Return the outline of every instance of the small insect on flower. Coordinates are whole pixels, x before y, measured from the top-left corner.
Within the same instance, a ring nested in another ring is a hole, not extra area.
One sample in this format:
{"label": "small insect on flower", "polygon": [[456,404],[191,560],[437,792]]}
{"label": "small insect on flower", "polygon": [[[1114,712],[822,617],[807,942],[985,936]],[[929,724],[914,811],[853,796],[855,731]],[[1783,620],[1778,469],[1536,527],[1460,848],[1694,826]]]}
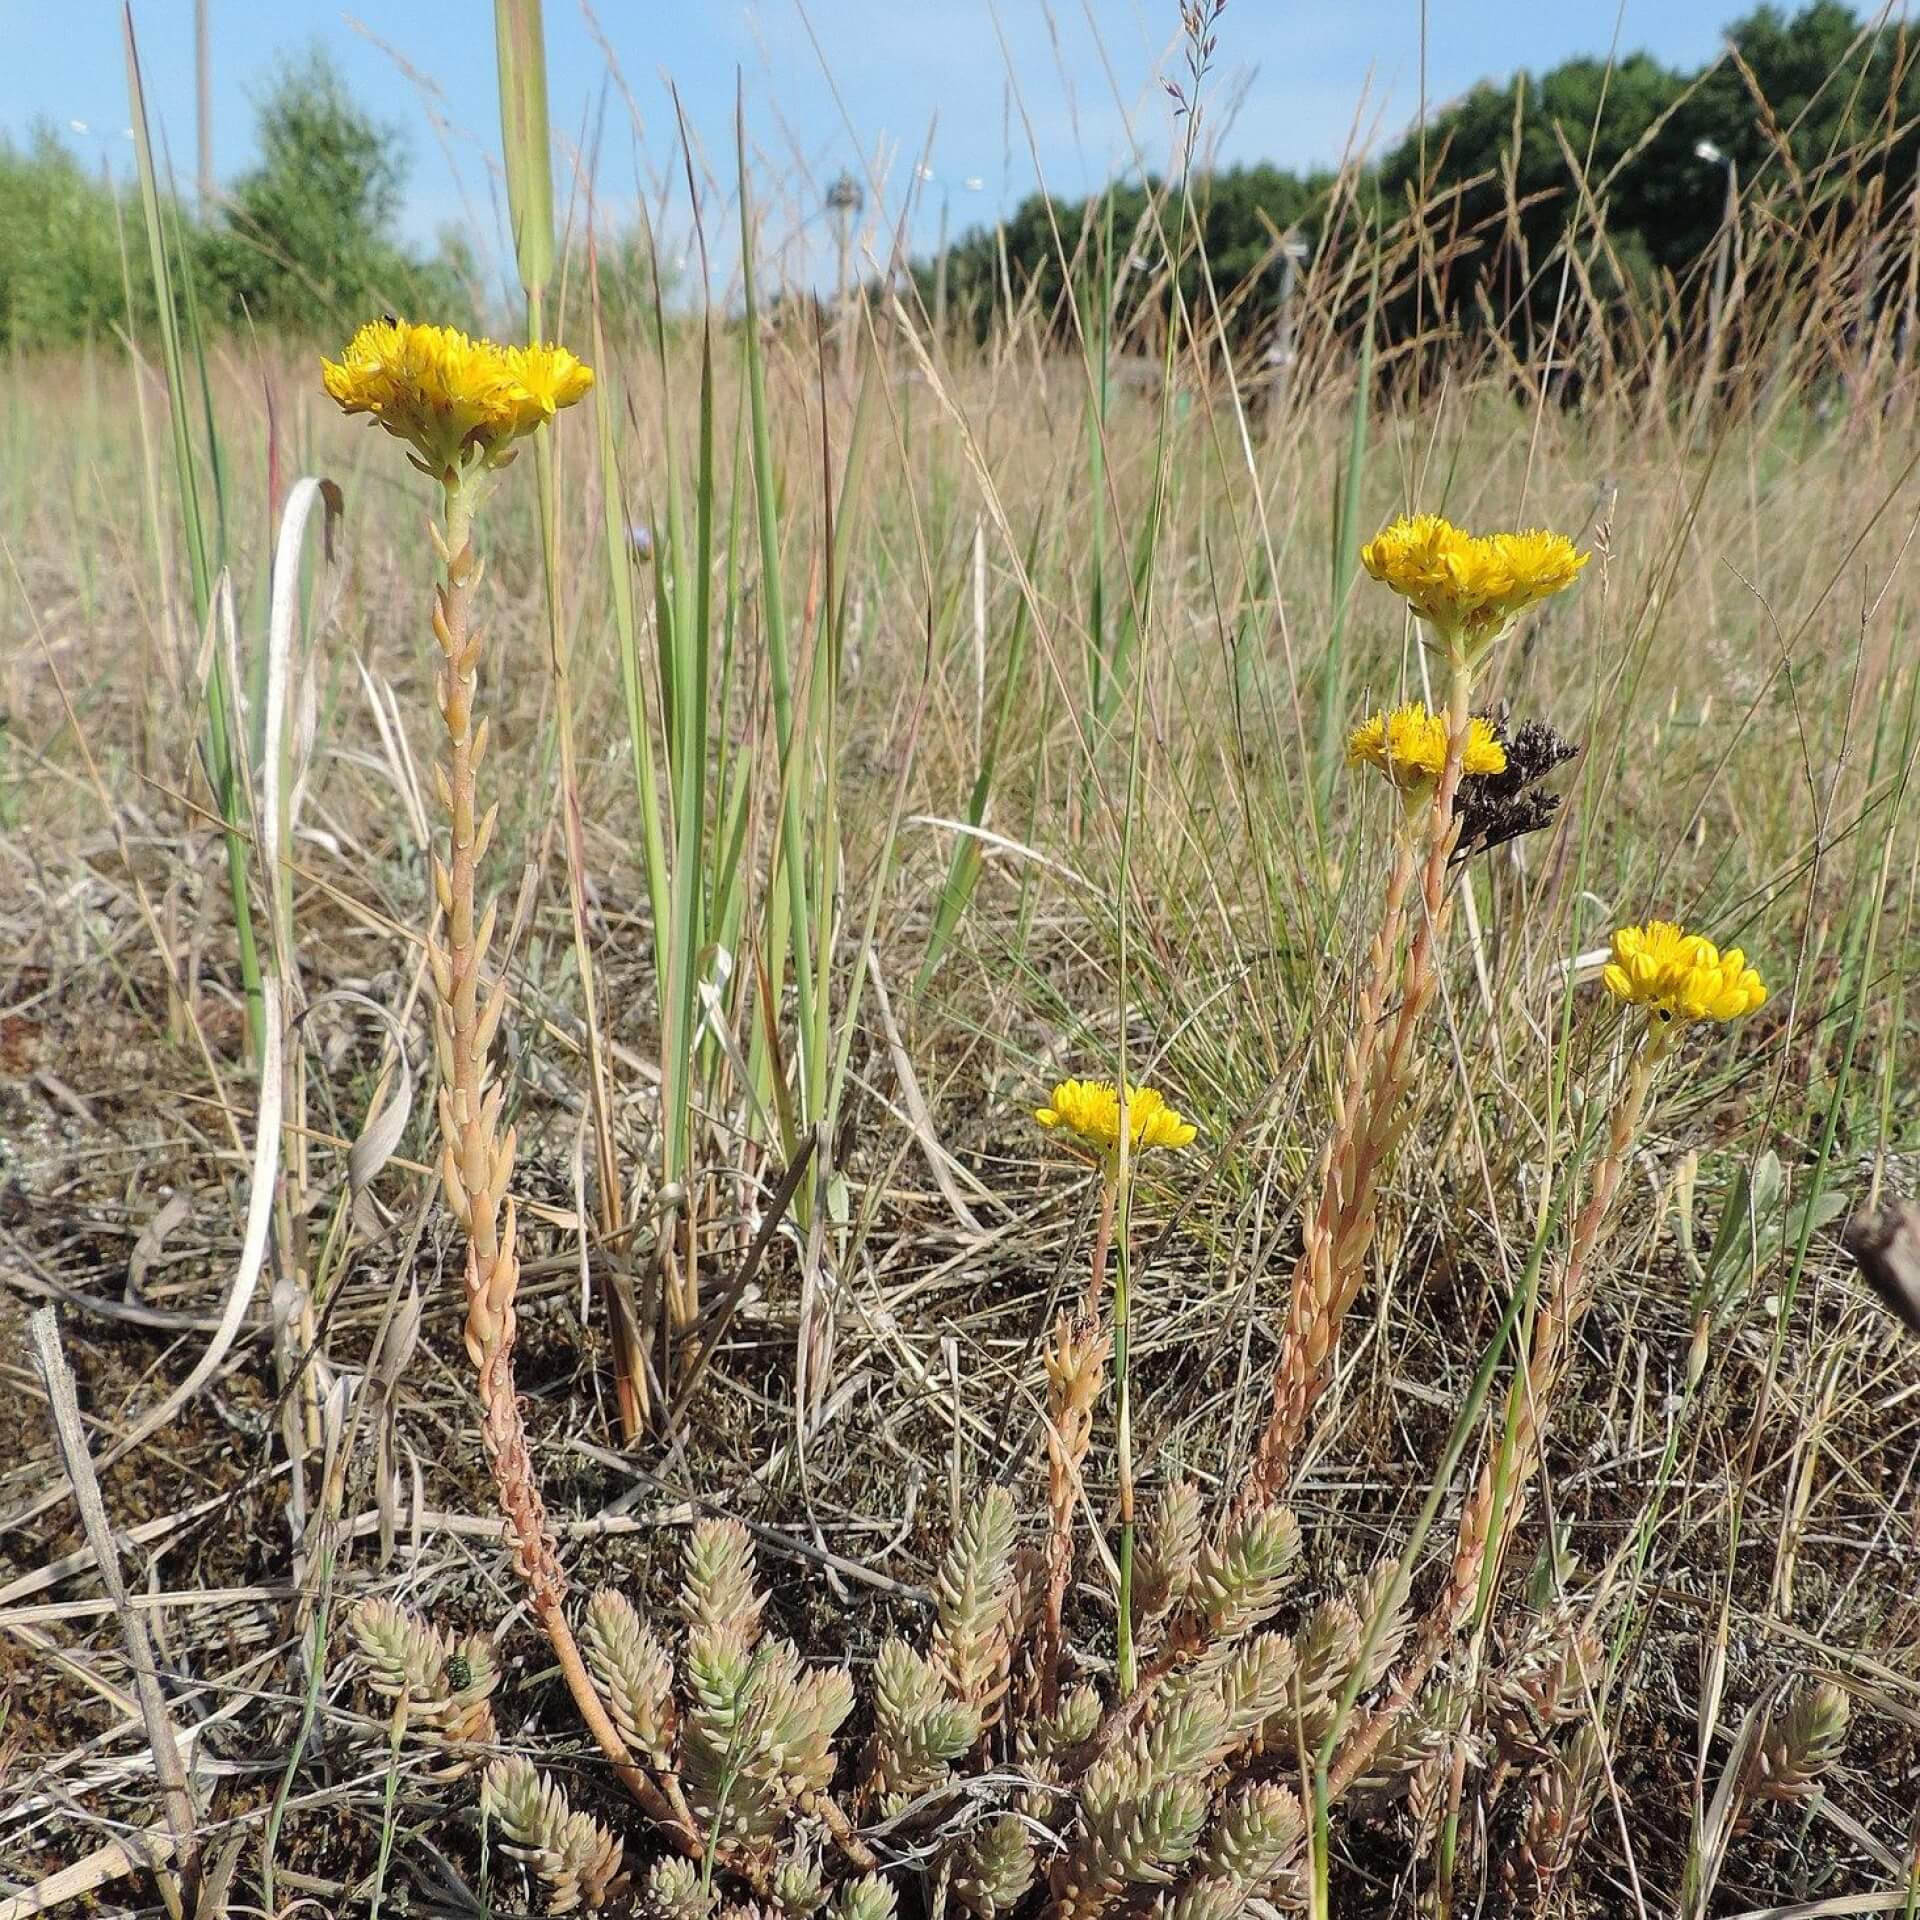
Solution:
{"label": "small insect on flower", "polygon": [[1601,976],[1607,992],[1627,1003],[1646,1007],[1662,1022],[1730,1021],[1759,1008],[1767,999],[1767,990],[1738,947],[1721,952],[1713,943],[1672,923],[1657,920],[1617,930],[1612,937],[1611,958]]}
{"label": "small insect on flower", "polygon": [[[1120,1138],[1120,1097],[1114,1082],[1066,1080],[1054,1088],[1050,1104],[1035,1110],[1035,1121],[1045,1129],[1067,1133],[1105,1157],[1116,1153]],[[1183,1148],[1197,1137],[1197,1127],[1172,1108],[1161,1093],[1149,1087],[1130,1087],[1127,1098],[1128,1147],[1134,1152],[1159,1148]]]}
{"label": "small insect on flower", "polygon": [[[1404,791],[1429,790],[1441,779],[1450,740],[1447,716],[1430,712],[1422,702],[1409,702],[1389,712],[1377,711],[1349,735],[1346,760],[1350,766],[1370,765],[1379,769],[1394,785]],[[1507,767],[1507,753],[1489,720],[1475,715],[1470,719],[1461,772],[1470,775],[1497,775]]]}
{"label": "small insect on flower", "polygon": [[1527,607],[1571,587],[1589,560],[1567,537],[1544,529],[1473,536],[1438,515],[1424,514],[1396,519],[1362,550],[1360,558],[1368,573],[1407,600],[1416,615],[1471,655],[1484,649]]}

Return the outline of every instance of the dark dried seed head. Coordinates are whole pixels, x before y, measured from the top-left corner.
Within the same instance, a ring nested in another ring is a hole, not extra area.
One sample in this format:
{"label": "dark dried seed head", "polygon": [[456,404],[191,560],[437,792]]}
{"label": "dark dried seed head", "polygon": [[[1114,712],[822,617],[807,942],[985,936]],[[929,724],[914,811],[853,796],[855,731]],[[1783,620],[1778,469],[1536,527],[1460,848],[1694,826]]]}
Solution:
{"label": "dark dried seed head", "polygon": [[1560,805],[1560,795],[1535,790],[1537,782],[1580,752],[1579,746],[1560,735],[1547,723],[1531,719],[1510,732],[1506,711],[1488,717],[1496,738],[1506,751],[1507,765],[1501,773],[1465,776],[1460,782],[1457,810],[1461,827],[1455,857],[1458,861],[1548,826]]}

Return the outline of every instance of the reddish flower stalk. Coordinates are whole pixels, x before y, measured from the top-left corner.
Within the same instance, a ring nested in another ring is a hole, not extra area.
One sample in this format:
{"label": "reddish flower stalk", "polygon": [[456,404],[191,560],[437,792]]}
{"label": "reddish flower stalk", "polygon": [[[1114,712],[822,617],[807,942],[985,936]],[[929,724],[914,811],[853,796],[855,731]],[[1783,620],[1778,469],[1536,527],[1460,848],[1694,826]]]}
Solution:
{"label": "reddish flower stalk", "polygon": [[467,1309],[465,1340],[481,1399],[483,1441],[513,1550],[514,1565],[584,1723],[636,1801],[685,1852],[698,1854],[702,1842],[676,1781],[657,1782],[636,1765],[592,1682],[565,1613],[566,1586],[529,1452],[512,1370],[517,1282],[516,1213],[509,1186],[515,1154],[515,1130],[498,1126],[504,1091],[489,1082],[489,1055],[507,997],[504,977],[482,999],[481,988],[498,902],[477,910],[477,877],[498,809],[478,815],[477,777],[487,746],[488,722],[474,719],[483,641],[470,620],[481,569],[470,542],[471,502],[457,478],[446,490],[446,534],[434,530],[447,578],[434,590],[433,629],[442,654],[436,690],[448,742],[447,763],[436,767],[436,784],[449,821],[448,858],[433,860],[434,885],[448,925],[445,947],[428,938],[428,955],[438,996],[435,1027],[440,1069],[441,1176],[449,1207],[469,1238],[464,1280]]}
{"label": "reddish flower stalk", "polygon": [[1401,967],[1399,1003],[1388,1025],[1387,995],[1417,858],[1412,836],[1402,833],[1384,890],[1381,919],[1370,953],[1332,1130],[1319,1162],[1319,1191],[1294,1270],[1287,1325],[1274,1375],[1269,1419],[1233,1512],[1239,1518],[1280,1497],[1329,1371],[1332,1351],[1363,1274],[1373,1235],[1379,1174],[1405,1123],[1404,1096],[1411,1076],[1412,1040],[1436,991],[1450,912],[1446,870],[1458,837],[1455,803],[1469,732],[1469,675],[1456,667],[1449,700],[1447,754],[1429,803],[1421,901],[1424,912]]}

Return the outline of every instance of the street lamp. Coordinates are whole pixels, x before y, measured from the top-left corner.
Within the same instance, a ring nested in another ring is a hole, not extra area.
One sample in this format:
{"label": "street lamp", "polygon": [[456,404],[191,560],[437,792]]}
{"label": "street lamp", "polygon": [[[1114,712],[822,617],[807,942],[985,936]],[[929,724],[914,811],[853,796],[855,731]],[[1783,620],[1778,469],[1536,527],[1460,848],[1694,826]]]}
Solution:
{"label": "street lamp", "polygon": [[1312,254],[1308,243],[1296,232],[1291,231],[1279,242],[1280,274],[1275,332],[1266,356],[1273,385],[1277,387],[1283,381],[1295,358],[1293,304],[1299,270]]}
{"label": "street lamp", "polygon": [[1695,157],[1709,165],[1724,166],[1726,174],[1726,197],[1711,295],[1709,322],[1709,350],[1718,345],[1730,277],[1733,240],[1738,218],[1738,184],[1737,161],[1708,139],[1697,140],[1694,149]]}
{"label": "street lamp", "polygon": [[[948,251],[949,197],[943,192],[940,209],[935,261],[934,298],[934,330],[936,338],[945,338],[948,283]],[[984,182],[980,176],[966,176],[961,185],[968,194],[978,194],[983,190]]]}

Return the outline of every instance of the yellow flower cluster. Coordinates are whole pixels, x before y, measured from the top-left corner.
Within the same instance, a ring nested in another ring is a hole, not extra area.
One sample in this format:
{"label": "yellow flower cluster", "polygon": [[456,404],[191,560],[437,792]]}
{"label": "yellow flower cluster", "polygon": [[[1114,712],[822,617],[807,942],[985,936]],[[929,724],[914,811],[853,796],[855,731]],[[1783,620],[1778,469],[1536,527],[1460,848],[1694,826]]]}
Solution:
{"label": "yellow flower cluster", "polygon": [[592,385],[593,373],[566,348],[555,345],[504,346],[445,327],[388,319],[362,325],[348,344],[339,362],[321,361],[325,390],[347,413],[370,413],[388,432],[411,443],[426,466],[438,476],[477,455],[497,463],[510,445],[582,398]]}
{"label": "yellow flower cluster", "polygon": [[1628,1003],[1648,1007],[1663,1021],[1733,1020],[1763,1005],[1768,991],[1739,948],[1720,951],[1713,943],[1670,922],[1656,921],[1617,930],[1612,937],[1611,958],[1601,977],[1608,992]]}
{"label": "yellow flower cluster", "polygon": [[[1438,782],[1445,764],[1449,740],[1447,716],[1430,712],[1422,702],[1409,702],[1389,712],[1377,711],[1350,734],[1347,750],[1348,766],[1372,765],[1380,770],[1396,787],[1408,792],[1422,792]],[[1487,719],[1472,716],[1461,768],[1464,774],[1483,775],[1504,772],[1508,755]]]}
{"label": "yellow flower cluster", "polygon": [[[1070,1079],[1055,1086],[1050,1104],[1035,1111],[1035,1120],[1044,1128],[1069,1133],[1104,1156],[1116,1152],[1120,1137],[1120,1098],[1113,1082]],[[1130,1151],[1158,1148],[1183,1148],[1195,1139],[1198,1129],[1168,1104],[1161,1093],[1151,1088],[1130,1088],[1127,1100],[1127,1122]]]}
{"label": "yellow flower cluster", "polygon": [[1589,559],[1565,535],[1539,530],[1477,536],[1466,533],[1437,514],[1398,518],[1361,551],[1361,561],[1370,575],[1404,597],[1419,617],[1472,653],[1491,643],[1526,607],[1571,587]]}

